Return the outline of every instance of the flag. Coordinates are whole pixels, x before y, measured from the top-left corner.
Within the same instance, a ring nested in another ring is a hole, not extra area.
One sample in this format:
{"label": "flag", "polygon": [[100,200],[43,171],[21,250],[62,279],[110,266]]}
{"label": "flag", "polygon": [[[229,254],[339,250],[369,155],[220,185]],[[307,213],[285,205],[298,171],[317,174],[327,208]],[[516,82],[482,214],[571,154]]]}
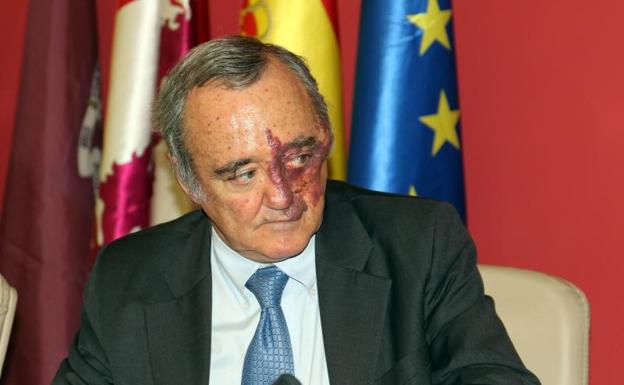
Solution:
{"label": "flag", "polygon": [[19,2],[6,2],[2,12],[6,21],[0,24],[0,45],[6,53],[10,51],[10,55],[4,55],[2,63],[2,71],[0,71],[0,108],[0,217],[3,211],[4,193],[10,158],[13,129],[14,125],[23,53],[28,5],[27,1]]}
{"label": "flag", "polygon": [[[205,0],[120,0],[115,20],[108,101],[105,121],[102,157],[99,173],[100,177],[99,196],[96,203],[97,229],[97,244],[102,245],[128,233],[174,218],[189,210],[192,206],[178,187],[171,173],[164,143],[151,129],[150,108],[160,80],[165,74],[194,44],[197,36],[206,36],[206,32],[195,29],[191,24],[192,4],[205,11],[206,7]],[[207,23],[200,23],[205,29]]]}
{"label": "flag", "polygon": [[245,0],[241,14],[241,30],[243,34],[256,37],[263,41],[281,46],[305,58],[312,74],[318,82],[319,88],[327,103],[334,136],[334,144],[329,160],[329,177],[333,179],[344,180],[346,171],[345,152],[343,130],[342,95],[336,4],[334,0]]}
{"label": "flag", "polygon": [[365,0],[362,5],[353,119],[349,165],[349,182],[375,190],[436,198],[451,202],[463,217],[465,213],[458,96],[456,79],[452,25],[452,12],[450,0],[406,0],[389,3],[382,0]]}
{"label": "flag", "polygon": [[15,321],[2,378],[4,385],[46,385],[50,383],[79,325],[82,292],[90,265],[88,258],[92,228],[94,199],[91,178],[80,176],[78,162],[79,134],[89,99],[97,55],[94,2],[66,0],[29,0],[22,71],[3,211],[0,220],[0,271],[11,285],[17,288],[19,298]]}
{"label": "flag", "polygon": [[[161,35],[157,83],[160,84],[170,69],[195,45],[208,39],[207,8],[207,0],[180,1],[168,0],[161,3]],[[191,210],[194,206],[179,187],[171,170],[170,163],[166,155],[168,151],[164,140],[157,134],[153,151],[154,172],[153,195],[151,200],[150,219],[150,224],[157,224],[174,219]]]}
{"label": "flag", "polygon": [[116,11],[111,62],[109,91],[107,103],[107,111],[104,122],[104,135],[102,147],[102,156],[99,172],[100,178],[99,195],[96,201],[97,235],[97,245],[102,245],[128,233],[148,226],[153,176],[151,164],[152,136],[150,121],[150,105],[155,93],[160,38],[159,1],[147,0],[121,0]]}

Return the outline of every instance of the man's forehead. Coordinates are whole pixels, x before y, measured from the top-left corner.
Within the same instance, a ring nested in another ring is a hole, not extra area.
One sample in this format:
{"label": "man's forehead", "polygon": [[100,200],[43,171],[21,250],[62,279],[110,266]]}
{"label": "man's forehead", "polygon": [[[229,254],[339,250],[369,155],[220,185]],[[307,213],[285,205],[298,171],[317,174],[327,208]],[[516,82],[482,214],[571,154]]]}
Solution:
{"label": "man's forehead", "polygon": [[194,88],[187,97],[184,114],[185,126],[190,127],[198,124],[206,128],[211,127],[211,131],[216,134],[230,134],[230,130],[244,129],[251,123],[265,122],[266,126],[278,129],[275,125],[294,125],[315,126],[319,124],[317,115],[312,102],[306,91],[299,85],[292,87],[283,86],[293,82],[279,80],[275,81],[265,80],[266,73],[259,81],[245,88],[232,88],[218,83],[214,84],[210,83],[203,86]]}

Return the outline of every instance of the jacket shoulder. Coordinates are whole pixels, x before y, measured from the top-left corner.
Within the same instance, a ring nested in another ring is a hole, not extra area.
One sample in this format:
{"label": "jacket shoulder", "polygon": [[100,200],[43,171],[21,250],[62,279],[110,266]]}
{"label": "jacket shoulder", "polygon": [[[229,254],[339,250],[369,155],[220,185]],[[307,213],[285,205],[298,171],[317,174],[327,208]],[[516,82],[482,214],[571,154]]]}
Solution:
{"label": "jacket shoulder", "polygon": [[116,240],[105,246],[98,255],[90,277],[90,286],[95,286],[98,293],[106,292],[108,297],[124,296],[129,299],[133,299],[150,301],[150,297],[161,297],[170,293],[163,278],[165,273],[176,260],[190,241],[192,233],[200,227],[208,224],[208,220],[201,210],[196,210],[175,220],[127,235]]}
{"label": "jacket shoulder", "polygon": [[[472,248],[472,241],[458,213],[451,204],[436,200],[370,191],[339,182],[332,182],[328,187],[326,215],[330,223],[344,223],[338,216],[352,216],[351,226],[358,222],[367,234],[378,254],[390,259],[428,270],[435,264],[444,269],[441,265],[454,259],[457,249]],[[332,230],[341,233],[346,230],[333,226]],[[434,262],[434,254],[439,255]]]}
{"label": "jacket shoulder", "polygon": [[349,204],[367,226],[378,226],[385,227],[390,224],[411,224],[415,226],[430,225],[437,221],[444,221],[449,220],[453,222],[461,221],[457,212],[449,203],[432,199],[394,194],[363,189],[343,182],[329,181],[328,186],[327,203],[330,207],[337,204]]}

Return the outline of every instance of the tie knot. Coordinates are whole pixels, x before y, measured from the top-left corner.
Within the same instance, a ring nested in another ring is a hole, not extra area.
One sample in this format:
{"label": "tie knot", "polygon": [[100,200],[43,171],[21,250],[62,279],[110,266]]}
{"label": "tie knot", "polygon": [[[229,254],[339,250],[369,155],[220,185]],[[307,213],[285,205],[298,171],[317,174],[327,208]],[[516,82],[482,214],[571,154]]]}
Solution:
{"label": "tie knot", "polygon": [[245,286],[255,295],[262,309],[275,306],[279,307],[280,305],[282,294],[289,277],[276,266],[272,266],[259,269],[250,277]]}

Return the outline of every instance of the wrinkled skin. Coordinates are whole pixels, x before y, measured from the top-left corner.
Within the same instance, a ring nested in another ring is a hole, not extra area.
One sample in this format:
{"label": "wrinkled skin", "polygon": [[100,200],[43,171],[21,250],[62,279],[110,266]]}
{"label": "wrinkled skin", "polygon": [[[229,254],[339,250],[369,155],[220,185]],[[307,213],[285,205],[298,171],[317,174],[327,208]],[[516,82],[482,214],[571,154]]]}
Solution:
{"label": "wrinkled skin", "polygon": [[[332,141],[330,132],[318,121],[309,97],[297,78],[281,63],[271,60],[258,82],[244,89],[229,89],[218,83],[209,83],[192,91],[188,96],[185,111],[185,143],[192,157],[197,177],[205,197],[193,199],[208,215],[220,237],[231,247],[247,258],[264,263],[276,262],[300,254],[319,227],[322,219],[327,172],[327,157]],[[182,186],[192,200],[187,188]]]}

